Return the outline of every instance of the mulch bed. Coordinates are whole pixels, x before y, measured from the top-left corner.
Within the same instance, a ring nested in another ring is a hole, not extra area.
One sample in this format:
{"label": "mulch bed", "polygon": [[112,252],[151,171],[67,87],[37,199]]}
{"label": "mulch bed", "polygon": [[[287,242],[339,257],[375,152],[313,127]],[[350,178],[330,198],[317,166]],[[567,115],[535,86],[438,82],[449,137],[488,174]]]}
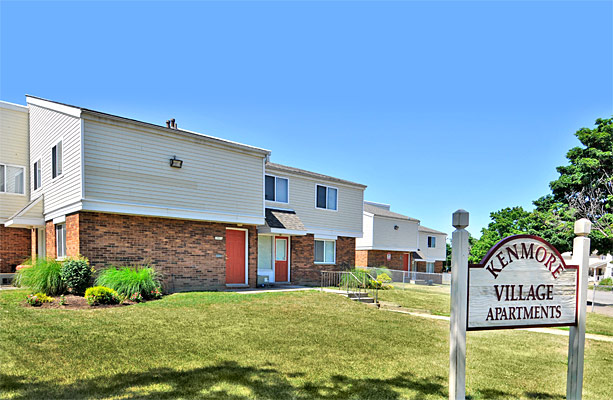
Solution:
{"label": "mulch bed", "polygon": [[25,307],[40,308],[70,309],[85,309],[89,310],[107,308],[111,308],[127,306],[137,304],[136,302],[126,301],[120,304],[108,305],[102,305],[90,306],[84,297],[72,295],[65,295],[65,305],[59,305],[60,297],[58,296],[54,298],[53,302],[49,303],[43,303],[41,306],[33,307],[28,304],[24,300],[23,304]]}

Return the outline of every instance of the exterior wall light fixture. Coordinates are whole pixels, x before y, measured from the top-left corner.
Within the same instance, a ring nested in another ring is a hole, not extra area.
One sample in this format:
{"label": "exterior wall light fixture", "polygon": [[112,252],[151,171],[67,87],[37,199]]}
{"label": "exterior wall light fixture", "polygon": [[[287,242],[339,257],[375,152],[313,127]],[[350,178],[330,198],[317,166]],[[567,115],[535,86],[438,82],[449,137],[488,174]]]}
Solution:
{"label": "exterior wall light fixture", "polygon": [[183,160],[177,159],[176,156],[172,156],[174,157],[170,159],[170,166],[176,168],[182,168]]}
{"label": "exterior wall light fixture", "polygon": [[394,225],[394,230],[399,230],[399,226],[398,225]]}

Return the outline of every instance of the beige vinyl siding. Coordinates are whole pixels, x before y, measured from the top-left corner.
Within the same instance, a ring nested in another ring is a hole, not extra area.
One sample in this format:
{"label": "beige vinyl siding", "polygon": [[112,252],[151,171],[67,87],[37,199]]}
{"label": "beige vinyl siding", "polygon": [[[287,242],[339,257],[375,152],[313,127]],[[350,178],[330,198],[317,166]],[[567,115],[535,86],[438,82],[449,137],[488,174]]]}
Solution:
{"label": "beige vinyl siding", "polygon": [[356,239],[356,249],[372,249],[373,243],[374,218],[372,215],[367,215],[364,212],[363,219],[363,236]]}
{"label": "beige vinyl siding", "polygon": [[[37,190],[32,192],[32,199],[44,194],[44,213],[48,214],[61,208],[75,203],[81,200],[82,189],[81,184],[81,119],[76,117],[35,105],[30,104],[30,160],[32,164],[41,159],[41,187]],[[62,174],[54,179],[52,177],[52,147],[56,145],[61,138],[62,142]],[[31,177],[29,185],[33,186],[33,181]]]}
{"label": "beige vinyl siding", "polygon": [[[442,261],[446,259],[446,235],[437,234],[420,231],[419,234],[419,247],[421,251],[425,256],[427,261],[433,260],[437,260]],[[436,248],[428,248],[428,236],[432,236],[436,237]]]}
{"label": "beige vinyl siding", "polygon": [[[303,176],[267,167],[265,172],[272,175],[289,178],[289,203],[266,201],[266,207],[273,207],[291,209],[296,212],[309,232],[343,236],[362,236],[363,189],[337,182]],[[316,184],[338,188],[337,197],[337,211],[316,208]]]}
{"label": "beige vinyl siding", "polygon": [[[85,200],[99,200],[126,204],[184,209],[263,218],[263,155],[229,148],[221,144],[212,143],[193,135],[170,131],[164,128],[146,127],[128,122],[119,122],[99,116],[84,115]],[[174,156],[183,161],[182,169],[169,167],[169,160]]]}
{"label": "beige vinyl siding", "polygon": [[25,178],[23,195],[18,194],[0,193],[0,225],[9,217],[27,205],[29,201],[29,170],[28,166],[29,162],[28,127],[28,110],[24,107],[14,106],[10,104],[6,105],[0,102],[0,163],[5,164],[24,167]]}
{"label": "beige vinyl siding", "polygon": [[[403,251],[416,250],[418,242],[418,223],[414,221],[396,219],[374,216],[373,229],[373,248],[383,250],[394,250]],[[393,229],[397,224],[398,230]]]}

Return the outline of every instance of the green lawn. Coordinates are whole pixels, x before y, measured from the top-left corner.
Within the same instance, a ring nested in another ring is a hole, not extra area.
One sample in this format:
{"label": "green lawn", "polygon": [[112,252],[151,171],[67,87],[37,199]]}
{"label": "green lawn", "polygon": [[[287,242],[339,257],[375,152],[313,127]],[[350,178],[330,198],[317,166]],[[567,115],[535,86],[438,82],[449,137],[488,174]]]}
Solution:
{"label": "green lawn", "polygon": [[[158,301],[120,308],[76,311],[22,307],[25,291],[2,291],[0,295],[0,398],[150,398],[306,399],[310,398],[359,399],[441,399],[447,397],[448,353],[448,322],[377,310],[336,295],[317,291],[261,294],[211,293],[174,294]],[[541,398],[562,400],[565,394],[567,338],[524,331],[472,332],[468,338],[468,393],[472,399]],[[584,395],[586,399],[609,399],[613,386],[608,372],[613,364],[613,343],[588,341],[586,346]]]}
{"label": "green lawn", "polygon": [[[431,286],[411,285],[402,290],[391,290],[379,291],[379,300],[402,306],[406,310],[448,316],[450,315],[450,311],[449,286]],[[606,316],[590,312],[588,306],[588,311],[586,323],[586,332],[589,333],[613,336],[613,317]]]}

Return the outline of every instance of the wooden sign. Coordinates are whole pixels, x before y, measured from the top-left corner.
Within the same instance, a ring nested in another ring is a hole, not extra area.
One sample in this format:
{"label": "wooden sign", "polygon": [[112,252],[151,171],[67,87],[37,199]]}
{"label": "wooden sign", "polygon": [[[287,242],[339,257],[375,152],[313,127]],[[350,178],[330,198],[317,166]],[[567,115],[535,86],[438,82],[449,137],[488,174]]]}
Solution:
{"label": "wooden sign", "polygon": [[517,235],[503,239],[492,248],[479,264],[468,266],[467,330],[501,329],[531,327],[572,326],[577,325],[577,302],[578,284],[577,265],[566,265],[562,257],[556,249],[542,238],[530,235]]}

